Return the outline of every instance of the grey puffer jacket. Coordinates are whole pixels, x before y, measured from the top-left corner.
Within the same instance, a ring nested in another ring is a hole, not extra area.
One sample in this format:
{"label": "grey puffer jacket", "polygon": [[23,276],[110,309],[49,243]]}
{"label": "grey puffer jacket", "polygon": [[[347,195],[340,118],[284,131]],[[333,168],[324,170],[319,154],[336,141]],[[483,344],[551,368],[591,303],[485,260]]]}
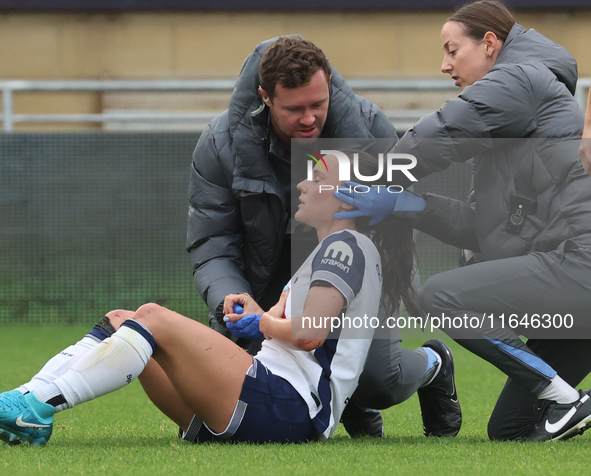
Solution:
{"label": "grey puffer jacket", "polygon": [[[274,158],[268,143],[268,111],[257,92],[259,84],[258,70],[262,53],[275,39],[262,42],[245,61],[230,101],[229,109],[213,120],[202,134],[194,151],[191,172],[189,196],[190,203],[186,246],[191,256],[196,286],[210,310],[210,316],[222,317],[216,309],[228,293],[248,292],[256,299],[260,299],[278,263],[288,220],[286,213],[288,205],[271,163]],[[369,101],[355,94],[333,67],[330,88],[330,103],[326,122],[321,137],[342,138],[390,138],[392,148],[397,140],[394,126],[380,109]]]}
{"label": "grey puffer jacket", "polygon": [[[430,194],[426,194],[427,206],[423,212],[405,215],[412,218],[415,227],[449,244],[479,252],[484,260],[498,259],[523,255],[533,251],[551,251],[566,239],[591,232],[591,179],[582,168],[577,151],[583,125],[583,114],[573,97],[577,78],[576,61],[566,50],[533,30],[527,31],[516,23],[511,30],[494,66],[483,78],[465,89],[458,97],[446,102],[441,110],[422,118],[396,145],[395,151],[413,154],[419,162],[412,172],[418,178],[445,169],[453,162],[464,162],[473,157],[473,194],[468,203]],[[523,223],[520,218],[521,210],[525,210]],[[511,226],[513,218],[521,226]]]}

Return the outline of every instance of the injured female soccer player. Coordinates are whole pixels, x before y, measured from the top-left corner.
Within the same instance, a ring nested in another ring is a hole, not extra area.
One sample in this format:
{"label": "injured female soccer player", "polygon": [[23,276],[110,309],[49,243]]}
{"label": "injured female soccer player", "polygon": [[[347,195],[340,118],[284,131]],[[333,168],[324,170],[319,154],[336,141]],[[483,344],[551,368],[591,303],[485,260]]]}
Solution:
{"label": "injured female soccer player", "polygon": [[[0,439],[14,443],[25,441],[37,445],[46,444],[52,434],[54,414],[124,387],[139,376],[146,393],[156,406],[180,427],[182,437],[192,441],[224,440],[257,442],[301,442],[326,439],[334,432],[346,403],[356,388],[373,335],[373,329],[341,330],[340,334],[327,336],[328,329],[320,330],[321,334],[292,334],[299,316],[339,316],[345,308],[348,315],[376,315],[381,298],[392,309],[402,300],[412,305],[414,293],[411,288],[414,246],[411,227],[402,219],[391,217],[370,228],[368,218],[336,219],[334,213],[352,210],[352,206],[335,198],[332,192],[322,193],[319,185],[339,185],[336,156],[326,156],[328,169],[315,168],[312,181],[303,181],[297,186],[301,193],[296,219],[316,229],[320,243],[287,285],[278,303],[265,312],[247,295],[231,295],[226,299],[225,310],[229,322],[250,319],[266,337],[262,350],[254,358],[228,339],[200,323],[156,304],[145,304],[136,311],[112,311],[79,342],[53,357],[31,381],[16,389],[0,394]],[[374,175],[379,166],[375,157],[359,152],[359,168],[365,176]],[[435,355],[425,374],[425,384],[431,383],[440,367]],[[331,250],[341,250],[334,260],[321,259]],[[245,312],[233,313],[233,304],[241,304]],[[346,259],[347,267],[337,266]]]}

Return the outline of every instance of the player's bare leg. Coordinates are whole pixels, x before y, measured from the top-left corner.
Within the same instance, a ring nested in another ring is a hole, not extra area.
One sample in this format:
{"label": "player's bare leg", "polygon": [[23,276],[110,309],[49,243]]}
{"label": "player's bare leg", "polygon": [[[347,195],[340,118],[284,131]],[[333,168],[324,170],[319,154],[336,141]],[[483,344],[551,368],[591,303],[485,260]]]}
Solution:
{"label": "player's bare leg", "polygon": [[139,378],[141,384],[148,397],[157,408],[181,428],[186,431],[195,413],[183,401],[165,373],[157,362],[152,358],[149,362]]}
{"label": "player's bare leg", "polygon": [[[194,413],[182,400],[173,386],[168,377],[156,361],[152,357],[138,378],[149,399],[155,404],[157,408],[180,427],[186,431],[193,417]],[[131,318],[135,315],[135,311],[117,310],[106,313],[114,328],[118,330],[123,322],[127,319]]]}
{"label": "player's bare leg", "polygon": [[[36,390],[25,395],[4,395],[0,407],[0,428],[34,444],[45,444],[51,436],[53,424],[53,415],[59,406],[67,408],[90,400],[123,387],[143,372],[153,356],[169,379],[169,386],[158,371],[158,367],[152,366],[146,378],[151,389],[158,381],[166,383],[158,397],[179,395],[186,406],[184,410],[171,416],[184,426],[193,412],[215,432],[222,432],[229,424],[242,389],[246,372],[252,364],[252,358],[235,344],[201,324],[155,304],[149,304],[141,307],[134,315],[134,319],[126,319],[116,333],[87,352],[66,372],[55,380]],[[26,413],[30,422],[25,432],[19,424],[20,416]]]}
{"label": "player's bare leg", "polygon": [[231,341],[206,326],[156,304],[146,304],[137,310],[134,319],[149,328],[158,346],[154,358],[165,373],[187,407],[215,432],[223,432],[229,423],[240,395],[247,370],[252,364],[252,357]]}

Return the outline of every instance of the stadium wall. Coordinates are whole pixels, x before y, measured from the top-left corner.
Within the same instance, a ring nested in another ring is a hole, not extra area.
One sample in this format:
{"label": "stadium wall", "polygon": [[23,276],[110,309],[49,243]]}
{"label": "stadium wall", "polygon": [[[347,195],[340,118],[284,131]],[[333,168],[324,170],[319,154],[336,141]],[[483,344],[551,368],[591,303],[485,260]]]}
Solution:
{"label": "stadium wall", "polygon": [[[282,34],[299,33],[317,43],[346,78],[444,78],[439,69],[442,56],[438,33],[450,11],[313,12],[274,12],[270,13],[235,11],[216,12],[169,12],[49,13],[4,12],[0,16],[0,79],[148,79],[235,78],[245,58],[260,41]],[[569,49],[579,63],[581,76],[591,75],[591,57],[587,54],[591,40],[591,10],[515,11],[516,20],[528,28],[534,28]],[[103,99],[100,93],[51,94],[32,93],[16,95],[14,109],[20,113],[95,113],[103,110]],[[46,125],[19,125],[19,129],[47,129]],[[50,129],[71,129],[73,125],[53,125]],[[86,124],[75,128],[99,127]]]}

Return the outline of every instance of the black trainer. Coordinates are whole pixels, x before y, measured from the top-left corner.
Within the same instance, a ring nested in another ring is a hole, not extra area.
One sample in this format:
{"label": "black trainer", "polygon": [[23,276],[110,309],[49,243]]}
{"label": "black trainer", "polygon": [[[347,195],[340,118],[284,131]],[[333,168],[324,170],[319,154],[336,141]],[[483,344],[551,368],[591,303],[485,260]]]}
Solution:
{"label": "black trainer", "polygon": [[460,429],[462,421],[462,415],[455,384],[453,355],[448,346],[439,340],[432,340],[425,343],[423,347],[431,348],[441,357],[442,363],[438,374],[428,386],[417,389],[422,414],[424,435],[427,436],[452,437],[457,435]]}
{"label": "black trainer", "polygon": [[579,390],[580,397],[577,401],[567,404],[560,404],[554,401],[540,400],[538,405],[541,416],[534,428],[526,437],[520,439],[524,441],[543,441],[568,439],[583,433],[588,428],[591,426],[591,398],[588,391],[586,392]]}
{"label": "black trainer", "polygon": [[341,417],[341,421],[349,435],[353,438],[367,436],[379,438],[383,437],[383,418],[381,412],[378,410],[364,408],[350,401],[345,408]]}

